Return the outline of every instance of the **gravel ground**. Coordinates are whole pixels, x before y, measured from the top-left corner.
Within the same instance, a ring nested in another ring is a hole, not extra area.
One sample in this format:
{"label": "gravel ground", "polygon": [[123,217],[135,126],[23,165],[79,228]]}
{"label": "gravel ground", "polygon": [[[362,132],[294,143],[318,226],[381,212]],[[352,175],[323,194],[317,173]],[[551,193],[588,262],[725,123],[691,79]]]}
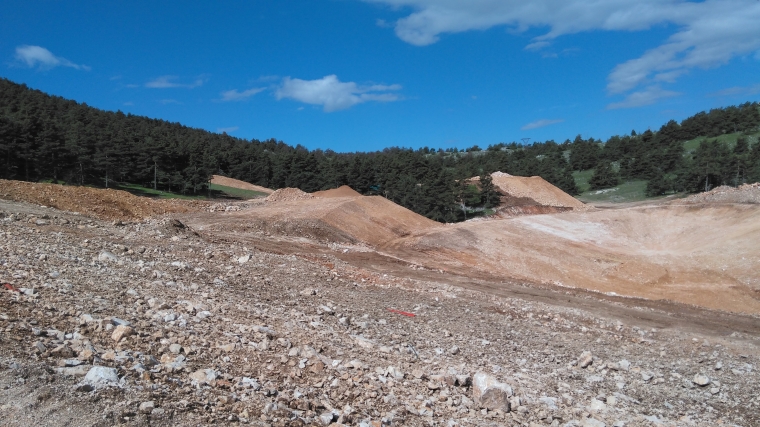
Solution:
{"label": "gravel ground", "polygon": [[330,255],[303,257],[266,252],[234,241],[216,242],[205,239],[183,224],[168,217],[138,222],[105,222],[25,203],[1,202],[0,207],[0,282],[11,285],[0,291],[0,421],[9,426],[205,425],[235,423],[265,426],[335,425],[462,426],[647,426],[760,425],[760,398],[757,394],[758,338],[737,333],[716,339],[689,333],[646,329],[580,310],[470,291],[442,283],[374,274],[351,266]]}

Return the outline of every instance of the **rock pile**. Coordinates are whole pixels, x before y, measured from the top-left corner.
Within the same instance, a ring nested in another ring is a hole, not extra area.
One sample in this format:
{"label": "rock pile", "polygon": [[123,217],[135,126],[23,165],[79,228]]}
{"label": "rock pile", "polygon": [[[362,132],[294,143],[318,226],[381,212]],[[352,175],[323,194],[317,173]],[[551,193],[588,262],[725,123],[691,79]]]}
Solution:
{"label": "rock pile", "polygon": [[264,199],[268,202],[272,202],[293,201],[305,199],[310,199],[314,197],[310,194],[303,191],[297,188],[283,188],[275,191],[268,196]]}
{"label": "rock pile", "polygon": [[687,198],[686,201],[690,203],[737,203],[760,204],[760,183],[754,183],[752,184],[744,184],[738,187],[722,186],[717,187],[707,192],[696,194]]}

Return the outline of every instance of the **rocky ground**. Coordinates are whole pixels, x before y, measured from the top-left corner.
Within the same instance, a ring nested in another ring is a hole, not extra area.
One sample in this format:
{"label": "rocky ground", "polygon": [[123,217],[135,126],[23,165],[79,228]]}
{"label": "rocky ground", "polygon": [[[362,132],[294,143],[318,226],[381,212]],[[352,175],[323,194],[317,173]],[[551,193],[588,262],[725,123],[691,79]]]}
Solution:
{"label": "rocky ground", "polygon": [[722,337],[697,335],[676,330],[653,330],[575,309],[469,291],[443,283],[369,273],[329,255],[302,257],[265,252],[233,241],[218,242],[168,217],[138,222],[105,222],[34,205],[0,201],[0,282],[7,285],[0,292],[0,421],[9,426],[209,425],[235,423],[265,426],[335,425],[460,426],[649,426],[760,425],[760,397],[757,393],[758,336],[736,333]]}

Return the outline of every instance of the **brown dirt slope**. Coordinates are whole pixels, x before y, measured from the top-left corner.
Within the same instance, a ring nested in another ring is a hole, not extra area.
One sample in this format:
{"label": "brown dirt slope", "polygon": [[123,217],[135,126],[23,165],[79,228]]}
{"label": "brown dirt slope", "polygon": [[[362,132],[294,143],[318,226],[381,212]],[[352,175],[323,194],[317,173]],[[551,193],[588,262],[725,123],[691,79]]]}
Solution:
{"label": "brown dirt slope", "polygon": [[47,206],[66,211],[76,212],[101,219],[114,220],[129,220],[142,219],[157,215],[193,211],[203,208],[208,203],[197,201],[175,200],[159,200],[136,196],[124,191],[109,189],[96,189],[87,187],[34,183],[18,181],[0,180],[0,198],[14,201],[18,201]]}
{"label": "brown dirt slope", "polygon": [[[319,198],[303,193],[310,197],[280,200],[275,203],[270,202],[253,205],[247,209],[221,216],[217,215],[194,215],[186,219],[192,227],[197,225],[200,229],[238,233],[248,230],[262,230],[274,235],[309,238],[324,241],[346,243],[360,243],[377,246],[396,239],[437,228],[441,225],[379,196],[339,197]],[[275,192],[271,197],[279,194]]]}
{"label": "brown dirt slope", "polygon": [[502,192],[512,198],[529,198],[535,200],[539,205],[566,208],[571,208],[574,210],[585,210],[587,207],[584,203],[574,198],[560,189],[538,176],[527,177],[515,176],[500,172],[495,172],[491,174],[495,186]]}
{"label": "brown dirt slope", "polygon": [[333,189],[323,191],[319,191],[312,193],[315,197],[327,198],[348,197],[358,197],[362,195],[347,185],[343,185],[343,186]]}
{"label": "brown dirt slope", "polygon": [[270,194],[274,192],[274,190],[264,187],[252,184],[247,182],[234,179],[218,175],[213,175],[212,178],[211,183],[228,187],[246,190],[250,190]]}
{"label": "brown dirt slope", "polygon": [[760,313],[760,272],[756,267],[760,262],[760,207],[753,205],[723,205],[703,206],[684,205],[646,207],[588,212],[570,212],[559,215],[522,216],[518,218],[459,224],[391,243],[398,255],[420,264],[459,272],[468,271],[543,284],[576,287],[627,296],[669,300],[735,312]]}

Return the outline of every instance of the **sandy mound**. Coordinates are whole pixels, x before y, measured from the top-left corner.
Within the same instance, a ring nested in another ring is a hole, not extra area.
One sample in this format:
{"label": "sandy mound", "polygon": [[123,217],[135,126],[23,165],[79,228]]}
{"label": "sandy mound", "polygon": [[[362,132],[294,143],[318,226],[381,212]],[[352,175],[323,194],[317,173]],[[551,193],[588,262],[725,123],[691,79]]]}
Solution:
{"label": "sandy mound", "polygon": [[270,194],[274,192],[274,190],[242,181],[222,176],[217,175],[213,175],[211,183],[228,187],[246,190],[250,190]]}
{"label": "sandy mound", "polygon": [[694,195],[687,198],[685,202],[696,203],[741,203],[760,204],[760,183],[746,184],[738,187],[721,186],[707,192]]}
{"label": "sandy mound", "polygon": [[[295,199],[282,200],[275,203],[265,203],[223,216],[208,216],[200,219],[196,216],[189,220],[189,226],[213,223],[212,229],[218,232],[231,233],[237,235],[249,230],[257,230],[272,235],[306,238],[322,241],[354,244],[361,243],[377,247],[396,239],[435,229],[443,226],[379,196],[337,197],[324,198],[314,197],[307,193],[298,193],[290,188],[286,195]],[[279,198],[280,189],[269,197]]]}
{"label": "sandy mound", "polygon": [[135,220],[168,213],[187,212],[201,209],[206,206],[207,202],[179,200],[161,200],[135,196],[125,191],[109,189],[98,189],[76,186],[66,186],[55,184],[45,184],[16,181],[0,180],[0,198],[8,200],[19,201],[52,207],[65,211],[76,212],[102,219]]}
{"label": "sandy mound", "polygon": [[268,202],[278,202],[293,201],[314,198],[311,194],[304,192],[297,188],[282,188],[284,189],[279,189],[270,194],[265,200]]}
{"label": "sandy mound", "polygon": [[326,198],[349,197],[358,197],[362,195],[347,185],[343,185],[343,186],[333,189],[322,191],[318,191],[311,194],[317,197]]}
{"label": "sandy mound", "polygon": [[546,206],[570,208],[574,210],[583,210],[587,208],[585,204],[538,176],[526,177],[514,176],[500,172],[495,172],[491,174],[494,184],[499,190],[512,197],[517,198],[529,198],[534,200],[540,205]]}

